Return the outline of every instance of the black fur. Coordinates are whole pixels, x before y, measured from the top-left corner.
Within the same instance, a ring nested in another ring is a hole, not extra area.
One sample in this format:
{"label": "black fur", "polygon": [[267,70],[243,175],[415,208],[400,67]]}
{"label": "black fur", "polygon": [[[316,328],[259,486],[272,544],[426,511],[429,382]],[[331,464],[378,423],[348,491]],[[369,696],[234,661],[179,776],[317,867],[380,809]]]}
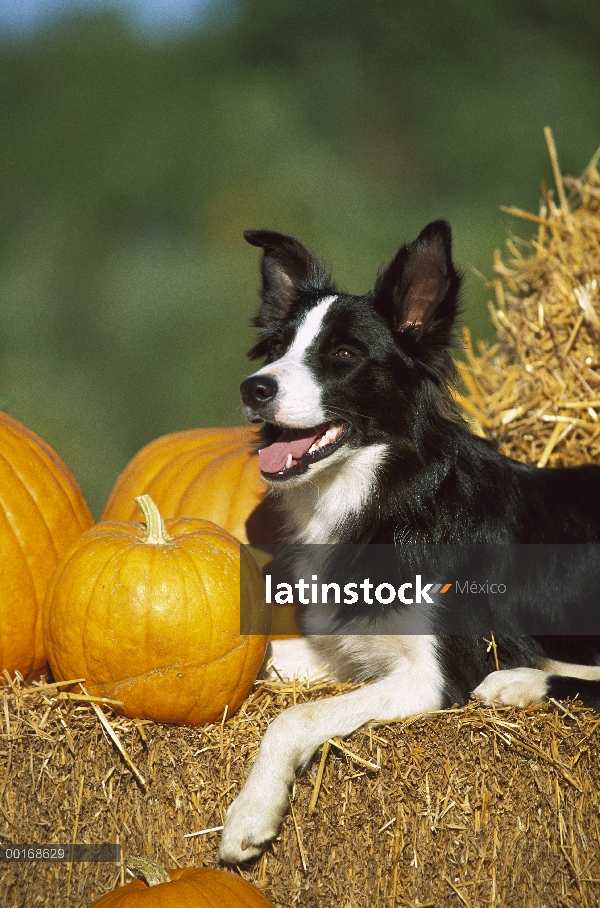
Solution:
{"label": "black fur", "polygon": [[[322,390],[325,413],[332,422],[343,420],[349,428],[346,445],[354,449],[380,441],[389,446],[385,463],[374,475],[370,497],[359,514],[347,515],[338,540],[345,543],[526,543],[533,544],[600,543],[600,466],[543,470],[518,463],[496,452],[488,443],[472,434],[459,414],[448,389],[455,376],[451,352],[458,309],[460,278],[452,262],[450,226],[442,220],[429,224],[415,240],[402,246],[393,261],[379,272],[374,290],[361,297],[339,294],[326,314],[317,342],[307,351],[306,362]],[[286,352],[305,313],[334,290],[328,271],[294,238],[267,231],[247,231],[246,240],[264,249],[262,304],[255,323],[262,332],[250,355],[275,364]],[[536,665],[544,656],[585,665],[596,664],[600,656],[600,637],[584,634],[506,637],[497,640],[501,668]],[[439,654],[447,681],[446,702],[462,702],[494,667],[493,655],[480,637],[445,637],[439,639]],[[549,682],[548,695],[566,697],[578,695],[589,705],[600,709],[600,682],[552,676]],[[261,431],[261,445],[269,445],[280,436],[283,426],[270,419],[268,405],[253,399],[251,386],[246,385],[246,414],[252,419],[267,419]],[[566,589],[540,588],[538,607],[556,609],[557,621],[575,606]],[[348,357],[339,358],[341,348],[350,352]]]}

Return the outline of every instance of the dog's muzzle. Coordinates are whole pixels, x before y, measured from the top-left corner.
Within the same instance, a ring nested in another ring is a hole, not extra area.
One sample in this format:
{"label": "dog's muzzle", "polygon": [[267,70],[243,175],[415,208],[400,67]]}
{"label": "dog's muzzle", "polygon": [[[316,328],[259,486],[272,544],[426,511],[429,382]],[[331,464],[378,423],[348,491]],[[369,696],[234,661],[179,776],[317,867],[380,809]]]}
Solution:
{"label": "dog's muzzle", "polygon": [[277,395],[279,388],[275,378],[268,375],[254,375],[246,379],[240,386],[241,397],[246,417],[252,421],[261,421],[267,419],[271,412],[272,405]]}

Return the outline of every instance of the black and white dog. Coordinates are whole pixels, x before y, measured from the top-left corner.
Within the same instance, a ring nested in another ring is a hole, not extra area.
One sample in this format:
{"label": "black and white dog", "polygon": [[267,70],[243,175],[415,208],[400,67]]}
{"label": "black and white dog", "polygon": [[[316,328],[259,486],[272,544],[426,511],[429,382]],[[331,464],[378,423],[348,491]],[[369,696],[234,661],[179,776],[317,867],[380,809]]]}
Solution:
{"label": "black and white dog", "polygon": [[[460,280],[452,262],[450,226],[442,220],[429,224],[414,241],[405,244],[377,277],[374,290],[359,298],[337,291],[320,262],[295,238],[264,230],[245,232],[247,242],[262,248],[262,304],[254,324],[262,331],[251,356],[266,357],[266,365],[241,384],[242,402],[248,420],[263,423],[259,466],[286,514],[288,540],[303,543],[483,543],[600,543],[600,468],[536,469],[498,455],[489,444],[469,432],[457,413],[448,386],[453,376],[452,339]],[[522,636],[497,640],[500,672],[483,637],[439,635],[433,610],[430,634],[385,635],[337,634],[312,635],[291,643],[313,651],[312,666],[327,664],[339,675],[373,682],[336,698],[297,705],[283,712],[269,727],[245,786],[227,812],[220,853],[224,861],[242,862],[255,856],[278,832],[295,774],[328,738],[347,735],[366,723],[397,719],[467,701],[472,692],[485,702],[523,706],[551,697],[579,696],[585,703],[600,710],[600,636]],[[541,608],[573,609],[573,603],[555,593]],[[310,614],[302,628],[310,633]]]}

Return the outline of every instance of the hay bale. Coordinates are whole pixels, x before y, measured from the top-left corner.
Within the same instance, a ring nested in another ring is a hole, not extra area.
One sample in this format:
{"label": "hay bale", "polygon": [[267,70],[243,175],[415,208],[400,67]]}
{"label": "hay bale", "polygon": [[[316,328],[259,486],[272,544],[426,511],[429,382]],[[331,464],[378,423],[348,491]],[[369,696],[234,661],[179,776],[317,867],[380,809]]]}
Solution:
{"label": "hay bale", "polygon": [[[447,906],[596,905],[600,899],[599,819],[600,767],[597,757],[600,719],[577,705],[495,710],[472,705],[391,724],[326,745],[295,785],[291,810],[279,836],[260,860],[237,870],[265,891],[278,908],[340,906]],[[259,683],[241,711],[229,720],[196,730],[132,721],[111,713],[108,708],[43,685],[24,688],[16,680],[4,688],[0,700],[0,836],[3,843],[48,842],[121,842],[123,864],[4,864],[0,872],[0,904],[17,908],[84,908],[103,892],[126,880],[126,856],[152,856],[167,866],[217,865],[219,832],[227,806],[239,790],[268,723],[288,705],[350,689],[340,683],[299,684]]]}
{"label": "hay bale", "polygon": [[469,332],[465,331],[466,362],[458,365],[464,388],[458,398],[475,432],[495,442],[502,453],[539,466],[600,462],[600,177],[596,168],[600,155],[600,149],[579,179],[561,177],[551,136],[547,133],[560,204],[556,204],[546,186],[542,187],[544,199],[538,216],[511,207],[507,212],[538,224],[537,237],[526,241],[513,237],[507,243],[511,258],[506,262],[496,252],[494,286],[496,301],[488,305],[499,339],[493,347],[481,342],[476,353],[472,348]]}

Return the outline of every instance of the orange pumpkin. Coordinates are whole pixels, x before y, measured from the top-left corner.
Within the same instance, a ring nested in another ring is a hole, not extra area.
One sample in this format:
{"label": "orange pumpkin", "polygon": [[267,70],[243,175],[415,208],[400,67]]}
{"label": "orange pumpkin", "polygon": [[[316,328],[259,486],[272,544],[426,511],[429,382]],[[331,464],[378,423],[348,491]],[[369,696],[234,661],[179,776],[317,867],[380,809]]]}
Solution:
{"label": "orange pumpkin", "polygon": [[63,552],[85,530],[93,524],[93,519],[75,479],[66,465],[48,444],[16,420],[0,411],[0,555],[2,562],[0,577],[0,683],[4,683],[1,674],[5,669],[11,674],[18,670],[29,683],[47,669],[42,639],[41,608],[49,581]]}
{"label": "orange pumpkin", "polygon": [[117,481],[102,515],[102,520],[130,520],[135,518],[134,496],[149,493],[165,518],[178,516],[203,517],[224,528],[243,543],[264,544],[278,541],[276,521],[268,504],[264,501],[267,487],[261,478],[256,453],[256,432],[249,427],[198,429],[178,432],[163,436],[149,443],[135,455]]}
{"label": "orange pumpkin", "polygon": [[[221,526],[242,542],[259,546],[280,541],[280,518],[275,514],[270,499],[265,499],[267,487],[260,475],[256,453],[256,430],[246,427],[187,430],[166,435],[151,442],[136,454],[119,478],[110,496],[102,516],[103,520],[130,520],[135,518],[134,496],[149,493],[165,517],[185,516],[206,518]],[[272,639],[282,636],[295,636],[299,634],[295,619],[294,608],[290,606],[278,606],[273,609]]]}
{"label": "orange pumpkin", "polygon": [[[173,518],[165,523],[148,495],[138,499],[146,518],[146,526],[130,522],[102,522],[81,536],[63,557],[49,587],[45,603],[43,629],[49,664],[56,679],[85,678],[87,693],[121,701],[124,715],[172,724],[198,725],[215,721],[236,711],[249,693],[264,656],[271,617],[265,603],[262,575],[251,557],[230,534],[206,520]],[[240,607],[257,633],[240,636]],[[245,569],[240,582],[240,563]]]}
{"label": "orange pumpkin", "polygon": [[209,868],[183,868],[163,872],[165,877],[161,881],[148,883],[138,879],[103,896],[92,904],[89,908],[273,908],[273,903],[254,886],[239,876],[228,871]]}

